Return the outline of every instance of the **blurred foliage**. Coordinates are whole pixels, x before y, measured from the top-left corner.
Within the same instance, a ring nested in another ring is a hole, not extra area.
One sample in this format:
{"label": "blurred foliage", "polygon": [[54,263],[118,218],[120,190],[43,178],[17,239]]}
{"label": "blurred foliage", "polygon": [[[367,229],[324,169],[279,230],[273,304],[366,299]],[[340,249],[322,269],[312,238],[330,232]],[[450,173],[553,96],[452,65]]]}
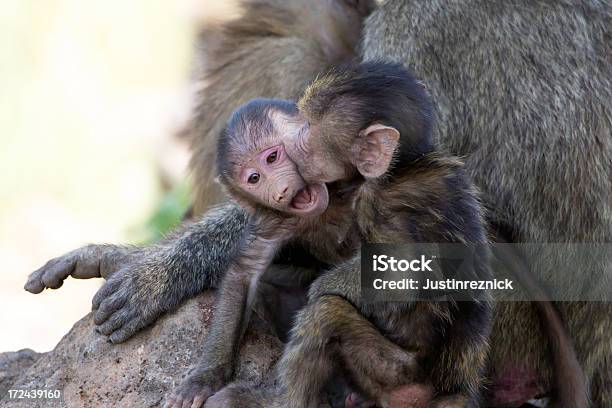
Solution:
{"label": "blurred foliage", "polygon": [[[75,322],[90,310],[92,297],[100,285],[100,280],[68,280],[59,293],[45,293],[33,296],[23,290],[24,277],[50,259],[87,243],[134,243],[155,241],[180,221],[188,205],[188,187],[180,185],[167,192],[162,188],[179,178],[185,162],[176,151],[175,131],[180,126],[188,95],[188,74],[191,68],[193,47],[199,15],[227,2],[218,0],[111,0],[86,2],[78,0],[8,0],[0,8],[0,178],[0,309],[12,312],[0,313],[0,327],[7,328],[0,336],[0,351],[28,348],[50,350]],[[161,183],[160,173],[172,175]]]}
{"label": "blurred foliage", "polygon": [[172,189],[164,194],[153,212],[152,216],[147,220],[143,226],[134,231],[135,240],[144,244],[151,244],[161,239],[182,221],[190,206],[190,196],[188,182],[182,182],[173,187]]}

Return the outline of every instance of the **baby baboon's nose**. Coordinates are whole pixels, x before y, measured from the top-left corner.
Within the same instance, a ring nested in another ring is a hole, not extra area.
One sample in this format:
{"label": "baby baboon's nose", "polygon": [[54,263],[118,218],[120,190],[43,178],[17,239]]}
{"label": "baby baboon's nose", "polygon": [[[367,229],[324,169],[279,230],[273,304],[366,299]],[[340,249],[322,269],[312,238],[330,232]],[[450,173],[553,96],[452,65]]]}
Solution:
{"label": "baby baboon's nose", "polygon": [[277,191],[274,196],[274,200],[279,203],[280,203],[286,198],[288,190],[289,189],[288,186],[285,186],[282,190],[281,192]]}

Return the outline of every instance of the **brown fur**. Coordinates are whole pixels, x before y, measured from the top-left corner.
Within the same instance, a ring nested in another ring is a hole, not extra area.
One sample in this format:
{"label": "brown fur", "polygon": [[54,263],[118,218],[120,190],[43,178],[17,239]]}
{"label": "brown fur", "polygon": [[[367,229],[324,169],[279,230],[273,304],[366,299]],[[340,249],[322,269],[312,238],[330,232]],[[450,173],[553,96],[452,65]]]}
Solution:
{"label": "brown fur", "polygon": [[[433,400],[433,406],[446,406],[448,394],[457,394],[450,400],[461,401],[461,406],[477,406],[482,374],[488,353],[486,301],[480,304],[484,311],[479,329],[468,333],[463,330],[464,319],[471,320],[471,314],[464,315],[453,303],[443,302],[391,303],[367,304],[361,302],[359,275],[360,259],[349,255],[340,266],[324,274],[312,284],[308,305],[300,312],[280,365],[281,394],[270,404],[276,407],[314,407],[319,405],[325,384],[336,370],[341,369],[360,390],[386,408],[395,390],[406,384],[431,382],[438,393],[446,396]],[[351,216],[334,218],[334,224],[345,224],[345,243],[351,235],[358,234],[364,242],[402,243],[419,241],[426,242],[457,242],[486,243],[477,199],[470,184],[453,183],[453,178],[461,177],[462,167],[459,161],[434,154],[415,162],[402,173],[388,179],[357,182],[356,187],[343,196],[346,201],[337,202],[332,192],[328,217],[349,212]],[[445,203],[458,201],[469,206],[472,212],[459,215],[444,210]],[[307,247],[322,241],[320,229],[309,236],[304,229],[298,239]],[[342,241],[341,237],[328,240],[328,257],[338,253],[333,243]],[[454,222],[465,222],[452,231],[441,227],[448,221]],[[486,270],[486,257],[476,263]],[[465,228],[472,236],[463,236],[461,231]],[[407,396],[423,394],[420,389]],[[239,399],[234,392],[228,400]],[[324,225],[318,219],[312,226]]]}

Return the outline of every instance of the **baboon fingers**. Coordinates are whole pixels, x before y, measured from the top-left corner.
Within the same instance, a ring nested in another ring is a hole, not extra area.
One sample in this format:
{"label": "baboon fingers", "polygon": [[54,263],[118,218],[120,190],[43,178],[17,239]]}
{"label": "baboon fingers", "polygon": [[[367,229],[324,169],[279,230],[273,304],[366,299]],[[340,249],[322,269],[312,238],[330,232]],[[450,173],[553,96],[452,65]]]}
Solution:
{"label": "baboon fingers", "polygon": [[122,306],[126,303],[127,299],[126,295],[123,291],[119,290],[107,298],[102,302],[94,313],[94,322],[96,325],[100,325],[106,321],[112,314],[120,310]]}
{"label": "baboon fingers", "polygon": [[[56,289],[62,286],[65,279],[71,276],[78,279],[85,279],[102,277],[101,264],[102,266],[101,258],[111,256],[107,259],[116,260],[120,252],[125,253],[126,249],[118,250],[114,247],[110,247],[99,245],[88,245],[72,251],[62,256],[52,259],[39,269],[30,274],[26,283],[23,288],[32,293],[39,293],[46,288]],[[106,271],[105,275],[110,275],[112,271]],[[116,263],[108,262],[106,263],[114,266]]]}
{"label": "baboon fingers", "polygon": [[122,327],[122,325],[130,319],[131,315],[122,311],[117,311],[110,316],[104,323],[96,327],[95,330],[97,333],[108,336],[117,330]]}
{"label": "baboon fingers", "polygon": [[48,261],[45,265],[29,275],[28,280],[23,288],[32,293],[39,293],[46,288],[56,289],[62,286],[63,282],[73,271],[77,262],[73,255],[68,254]]}
{"label": "baboon fingers", "polygon": [[23,288],[30,293],[37,294],[43,291],[45,287],[42,281],[41,277],[44,271],[43,267],[30,274],[26,283]]}
{"label": "baboon fingers", "polygon": [[168,408],[198,408],[202,407],[209,397],[213,394],[212,389],[196,381],[190,376],[177,388],[176,388],[168,398],[165,407]]}
{"label": "baboon fingers", "polygon": [[97,291],[92,300],[92,310],[97,310],[103,301],[109,296],[117,290],[120,285],[121,285],[122,281],[118,279],[112,279],[105,282],[101,288]]}
{"label": "baboon fingers", "polygon": [[109,337],[110,342],[114,344],[122,343],[127,340],[131,337],[142,328],[150,324],[153,319],[149,318],[143,319],[144,318],[135,317],[113,333]]}
{"label": "baboon fingers", "polygon": [[155,317],[146,307],[150,305],[141,305],[134,296],[130,295],[132,287],[130,284],[130,277],[120,273],[115,275],[105,283],[103,287],[97,292],[92,301],[92,306],[94,323],[98,326],[96,331],[103,334],[109,335],[109,341],[113,343],[121,343],[133,336],[137,331],[151,323]]}

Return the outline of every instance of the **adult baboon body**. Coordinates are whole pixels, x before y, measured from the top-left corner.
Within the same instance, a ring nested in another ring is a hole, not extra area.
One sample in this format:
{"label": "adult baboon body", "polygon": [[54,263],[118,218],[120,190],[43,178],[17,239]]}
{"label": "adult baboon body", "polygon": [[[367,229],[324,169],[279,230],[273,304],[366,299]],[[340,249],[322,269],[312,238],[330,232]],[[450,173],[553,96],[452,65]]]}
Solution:
{"label": "adult baboon body", "polygon": [[[510,232],[508,238],[516,242],[612,242],[612,108],[611,104],[612,52],[612,7],[608,1],[535,1],[531,2],[467,0],[453,2],[388,0],[367,19],[362,47],[364,59],[385,59],[403,63],[424,80],[438,106],[437,140],[455,154],[465,156],[467,168],[484,194],[491,222]],[[54,262],[34,275],[35,289],[44,286],[57,287],[58,276],[80,272],[79,263],[118,270],[96,297],[97,321],[104,322],[115,310],[115,322],[108,332],[113,340],[122,341],[185,298],[215,284],[223,272],[222,261],[231,257],[231,238],[245,221],[234,209],[209,216],[164,243],[144,252],[147,256],[125,255],[124,251],[81,251]],[[232,58],[221,60],[223,69],[212,73],[195,122],[193,167],[198,186],[211,182],[214,173],[206,169],[207,152],[213,152],[217,133],[232,109],[253,96],[296,98],[304,81],[326,66],[308,55],[321,48],[311,34],[319,29],[315,22],[290,28],[272,35],[252,25],[250,31],[228,30],[222,44],[233,45]],[[524,379],[534,395],[551,389],[551,366],[548,356],[548,346],[531,303],[498,303],[495,312],[490,374],[499,381]],[[556,305],[564,318],[591,387],[593,406],[612,406],[612,307],[609,303],[565,302]],[[218,192],[203,187],[196,198],[196,211],[202,211],[208,203],[222,200]],[[603,266],[595,264],[583,272],[594,285],[601,281]],[[159,294],[146,310],[137,304],[140,299],[150,299],[150,292]],[[263,11],[249,8],[245,21]],[[222,246],[210,241],[224,232]],[[274,1],[259,4],[264,7],[279,7]],[[270,44],[272,40],[287,44],[286,48]],[[551,281],[563,285],[562,277],[554,276]],[[301,58],[291,58],[299,49]],[[223,223],[235,226],[225,231]],[[274,60],[265,57],[274,52]],[[67,262],[71,270],[61,266]]]}
{"label": "adult baboon body", "polygon": [[[424,80],[438,106],[438,140],[453,153],[466,156],[466,166],[483,192],[485,201],[492,210],[489,215],[493,223],[509,226],[514,242],[610,242],[612,238],[612,167],[611,44],[612,7],[604,2],[534,2],[528,3],[479,1],[447,2],[388,1],[366,22],[363,48],[365,59],[390,59],[407,65]],[[597,407],[611,405],[612,309],[611,304],[566,302],[556,305],[566,322],[587,377],[593,380],[592,396]],[[531,367],[522,374],[539,373],[547,382],[551,377],[545,342],[539,335],[540,327],[530,303],[498,303],[494,321],[491,364],[494,377],[511,361],[519,368]],[[560,289],[572,287],[571,277],[553,275],[554,271],[539,271]],[[582,276],[600,283],[605,266],[594,264]]]}
{"label": "adult baboon body", "polygon": [[[407,65],[424,80],[438,106],[438,140],[453,153],[466,156],[466,166],[483,192],[485,201],[492,210],[488,216],[495,223],[509,226],[514,242],[610,242],[612,238],[612,168],[611,43],[612,8],[605,2],[532,2],[528,3],[479,1],[446,2],[388,1],[365,23],[364,59],[390,59]],[[611,304],[566,302],[556,304],[566,323],[587,377],[592,380],[592,394],[594,406],[609,406],[612,402],[612,316]],[[522,374],[539,373],[547,383],[551,377],[546,342],[540,335],[540,326],[531,303],[498,303],[495,314],[492,345],[492,371],[495,376],[512,360],[518,368],[531,367]],[[600,283],[605,266],[594,264],[583,276]],[[549,275],[550,283],[567,287],[572,285],[561,276]]]}

